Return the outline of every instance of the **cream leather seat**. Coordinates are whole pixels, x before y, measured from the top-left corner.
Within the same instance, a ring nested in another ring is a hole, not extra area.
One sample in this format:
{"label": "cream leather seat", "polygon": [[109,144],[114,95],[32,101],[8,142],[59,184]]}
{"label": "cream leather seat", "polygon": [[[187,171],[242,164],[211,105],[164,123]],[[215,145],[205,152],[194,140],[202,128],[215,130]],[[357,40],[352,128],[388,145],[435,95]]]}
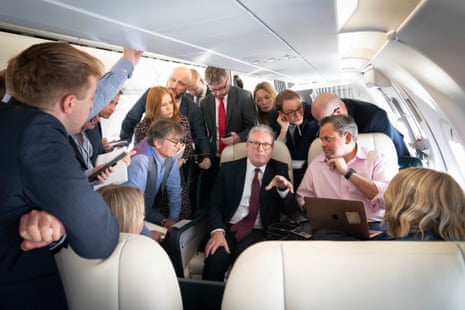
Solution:
{"label": "cream leather seat", "polygon": [[[398,161],[397,154],[394,143],[392,141],[388,136],[382,133],[359,133],[357,140],[357,144],[363,146],[369,150],[376,150],[384,157],[388,159],[390,165],[394,165],[393,166],[396,171],[398,168]],[[308,164],[317,156],[322,153],[321,140],[317,138],[311,143],[308,154]]]}
{"label": "cream leather seat", "polygon": [[182,300],[179,285],[172,265],[166,253],[159,244],[145,236],[121,233],[119,243],[110,257],[106,259],[84,259],[78,256],[70,247],[62,249],[55,257],[64,287],[68,304],[70,309],[106,309],[110,310],[121,309],[182,309]]}
{"label": "cream leather seat", "polygon": [[222,310],[237,309],[387,309],[465,309],[465,242],[387,241],[358,241],[354,242],[342,241],[269,241],[256,244],[248,248],[239,256],[230,273],[226,286],[222,303]]}
{"label": "cream leather seat", "polygon": [[[290,153],[286,145],[279,140],[275,140],[271,158],[278,161],[282,162],[288,165],[288,171],[291,182],[293,182],[293,178],[292,161]],[[246,142],[242,142],[236,144],[227,146],[223,151],[220,159],[220,163],[231,161],[243,158],[247,156]]]}

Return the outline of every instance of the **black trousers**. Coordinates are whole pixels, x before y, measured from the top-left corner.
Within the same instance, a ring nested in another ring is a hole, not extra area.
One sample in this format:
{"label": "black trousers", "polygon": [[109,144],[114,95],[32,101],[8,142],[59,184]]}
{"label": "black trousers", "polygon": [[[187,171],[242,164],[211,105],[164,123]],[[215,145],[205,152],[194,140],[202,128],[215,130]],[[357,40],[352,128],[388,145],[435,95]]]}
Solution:
{"label": "black trousers", "polygon": [[[266,234],[264,230],[260,229],[253,229],[249,235],[239,242],[234,238],[234,233],[226,232],[226,239],[232,254],[227,253],[224,247],[219,247],[214,254],[210,255],[206,258],[203,273],[203,280],[224,281],[225,274],[230,266],[245,249],[254,244],[265,240]],[[228,224],[228,231],[230,226]]]}
{"label": "black trousers", "polygon": [[205,170],[201,169],[198,181],[197,203],[196,210],[208,209],[209,205],[210,195],[213,191],[216,179],[219,169],[220,157],[212,157],[211,160],[212,165],[211,165],[210,169]]}

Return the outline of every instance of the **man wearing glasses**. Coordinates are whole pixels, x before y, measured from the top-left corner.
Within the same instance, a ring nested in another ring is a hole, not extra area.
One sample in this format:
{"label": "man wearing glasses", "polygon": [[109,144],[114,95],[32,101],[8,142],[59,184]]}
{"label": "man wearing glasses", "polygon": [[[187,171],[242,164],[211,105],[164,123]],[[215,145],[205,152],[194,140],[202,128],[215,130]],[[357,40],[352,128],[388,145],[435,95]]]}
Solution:
{"label": "man wearing glasses", "polygon": [[275,100],[276,106],[278,113],[274,115],[274,119],[270,119],[270,123],[272,127],[278,134],[277,138],[286,144],[290,152],[293,161],[294,175],[294,186],[298,187],[306,170],[307,164],[306,160],[311,142],[315,139],[319,128],[316,120],[314,120],[311,114],[311,109],[309,104],[303,102],[299,94],[291,90],[284,90],[278,94]]}
{"label": "man wearing glasses", "polygon": [[209,87],[211,93],[201,100],[200,104],[205,121],[212,157],[212,167],[202,173],[201,195],[199,203],[200,207],[208,203],[208,193],[210,193],[218,171],[220,154],[225,147],[245,140],[249,131],[257,122],[255,106],[251,92],[230,85],[230,73],[227,69],[212,67],[206,67],[205,74],[205,79]]}
{"label": "man wearing glasses", "polygon": [[376,151],[367,149],[357,144],[358,131],[357,125],[351,116],[339,114],[327,116],[320,120],[320,129],[319,136],[323,153],[312,160],[297,191],[297,198],[299,205],[304,205],[304,197],[314,197],[331,198],[363,201],[370,229],[378,230],[382,229],[379,223],[383,220],[385,209],[384,194],[391,180],[398,171],[397,166],[389,164],[389,160],[382,156]]}
{"label": "man wearing glasses", "polygon": [[[170,119],[160,119],[151,125],[147,133],[147,139],[145,143],[138,144],[137,149],[137,155],[133,156],[130,164],[128,168],[128,184],[133,185],[144,192],[146,213],[144,218],[149,222],[169,228],[178,220],[181,209],[181,197],[180,174],[177,164],[177,154],[182,146],[181,142],[184,135],[184,129],[180,124]],[[160,209],[161,195],[166,188],[169,209],[167,213]]]}
{"label": "man wearing glasses", "polygon": [[265,240],[265,228],[272,223],[279,222],[280,210],[290,215],[297,213],[299,209],[293,192],[293,186],[289,180],[287,164],[271,159],[274,141],[274,131],[266,125],[258,125],[251,129],[247,141],[247,157],[234,161],[223,163],[220,168],[211,197],[208,222],[211,236],[206,245],[205,252],[206,257],[203,278],[207,280],[223,281],[226,271],[243,250],[257,242]]}

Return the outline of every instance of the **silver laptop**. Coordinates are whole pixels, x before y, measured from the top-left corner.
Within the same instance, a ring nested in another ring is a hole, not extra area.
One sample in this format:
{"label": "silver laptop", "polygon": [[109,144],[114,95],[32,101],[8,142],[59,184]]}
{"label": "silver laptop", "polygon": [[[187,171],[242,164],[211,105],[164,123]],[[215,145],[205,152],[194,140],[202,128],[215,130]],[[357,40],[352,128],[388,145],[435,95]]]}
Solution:
{"label": "silver laptop", "polygon": [[362,201],[309,197],[304,197],[305,203],[304,205],[311,228],[313,232],[320,229],[325,229],[341,231],[349,235],[359,239],[366,240],[380,233],[380,231],[370,231],[367,220],[366,212]]}

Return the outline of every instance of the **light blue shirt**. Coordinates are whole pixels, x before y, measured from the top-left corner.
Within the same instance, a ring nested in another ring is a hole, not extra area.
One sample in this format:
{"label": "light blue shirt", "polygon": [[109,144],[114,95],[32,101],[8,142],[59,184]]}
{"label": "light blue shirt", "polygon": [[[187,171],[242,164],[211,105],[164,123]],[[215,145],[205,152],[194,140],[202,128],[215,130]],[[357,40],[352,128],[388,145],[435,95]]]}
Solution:
{"label": "light blue shirt", "polygon": [[180,172],[178,167],[176,158],[168,158],[164,159],[160,154],[151,147],[149,146],[144,149],[145,153],[146,154],[140,153],[131,158],[131,163],[128,168],[128,179],[127,184],[135,186],[145,193],[149,166],[149,161],[153,157],[157,164],[157,172],[156,193],[159,192],[161,183],[164,173],[165,164],[167,160],[173,161],[173,166],[168,176],[165,187],[168,197],[169,217],[174,220],[178,220],[181,209],[181,189]]}
{"label": "light blue shirt", "polygon": [[122,87],[126,80],[131,77],[134,67],[130,61],[122,57],[119,61],[114,64],[110,71],[105,74],[101,77],[97,83],[97,88],[95,96],[93,102],[93,107],[89,115],[88,120],[92,119],[96,115],[116,96],[118,92]]}

